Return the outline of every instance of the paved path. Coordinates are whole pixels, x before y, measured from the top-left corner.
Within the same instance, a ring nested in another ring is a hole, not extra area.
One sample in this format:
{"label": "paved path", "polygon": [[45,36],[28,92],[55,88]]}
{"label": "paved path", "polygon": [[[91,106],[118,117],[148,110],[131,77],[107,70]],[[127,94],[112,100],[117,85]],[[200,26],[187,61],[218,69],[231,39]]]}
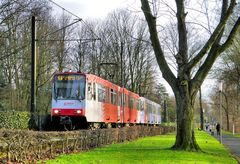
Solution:
{"label": "paved path", "polygon": [[[239,163],[240,163],[240,138],[234,137],[233,135],[223,134],[222,137],[222,141],[224,146],[228,148],[233,155],[235,156]],[[214,135],[215,138],[219,140],[219,136]]]}

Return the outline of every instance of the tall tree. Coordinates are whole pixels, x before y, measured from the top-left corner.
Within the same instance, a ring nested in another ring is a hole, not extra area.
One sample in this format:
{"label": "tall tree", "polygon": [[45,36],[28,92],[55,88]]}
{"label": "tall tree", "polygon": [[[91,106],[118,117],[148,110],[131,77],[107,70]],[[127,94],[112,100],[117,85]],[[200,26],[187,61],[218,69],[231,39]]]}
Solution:
{"label": "tall tree", "polygon": [[[156,66],[157,65],[151,50],[151,46],[148,38],[149,34],[148,34],[146,22],[138,21],[136,16],[130,12],[122,9],[118,9],[108,14],[107,18],[102,21],[87,21],[79,28],[78,35],[82,40],[77,43],[73,52],[75,52],[73,59],[74,67],[81,71],[93,73],[111,81],[118,85],[122,85],[121,72],[121,63],[123,68],[124,82],[124,87],[132,91],[138,93],[142,96],[151,96],[154,91],[155,83],[156,79],[154,75]],[[94,40],[100,38],[102,40]]]}
{"label": "tall tree", "polygon": [[[236,4],[236,0],[231,0],[230,3],[226,0],[222,0],[221,17],[218,23],[209,38],[200,50],[194,56],[190,57],[189,54],[188,31],[186,20],[188,13],[186,13],[185,8],[188,2],[183,0],[176,0],[176,14],[178,34],[178,50],[174,57],[175,57],[177,68],[177,75],[176,77],[167,62],[161,43],[158,36],[156,15],[152,13],[148,0],[141,0],[142,8],[145,18],[148,24],[152,45],[158,64],[164,78],[170,85],[175,95],[177,107],[177,131],[175,143],[172,148],[176,149],[193,151],[200,150],[195,138],[193,122],[194,110],[194,104],[197,93],[200,87],[218,56],[228,48],[238,30],[240,23],[240,18],[238,17],[228,36],[221,42],[226,24],[234,10]],[[197,64],[202,60],[204,60],[199,68],[196,68]],[[192,73],[193,69],[195,69],[196,73]]]}
{"label": "tall tree", "polygon": [[[122,57],[123,70],[124,80],[124,86],[134,92],[138,93],[142,96],[147,96],[154,88],[153,84],[155,79],[154,78],[154,64],[153,57],[148,40],[147,28],[146,23],[136,21],[137,17],[130,12],[123,10],[116,10],[108,15],[108,20],[106,20],[108,29],[107,28],[108,34],[105,42],[106,44],[106,52],[108,53],[105,57],[104,61],[109,61],[109,57],[113,63],[119,63],[118,67],[120,68],[121,55]],[[121,79],[119,78],[121,73],[120,69],[118,69],[117,76],[115,76],[116,83],[121,84]]]}
{"label": "tall tree", "polygon": [[67,67],[68,61],[68,57],[70,49],[69,41],[65,41],[67,40],[70,38],[71,38],[72,29],[70,29],[68,28],[71,21],[71,17],[69,15],[65,15],[64,11],[63,14],[58,18],[61,20],[56,22],[56,26],[52,34],[50,33],[49,37],[51,37],[55,38],[56,47],[55,48],[55,56],[54,54],[56,64],[58,68],[58,71],[62,71]]}
{"label": "tall tree", "polygon": [[[240,55],[239,57],[240,51],[240,43],[239,45],[240,39],[240,34],[238,33],[235,39],[232,43],[232,45],[221,58],[222,64],[220,65],[221,69],[219,69],[221,72],[220,78],[223,79],[224,87],[225,85],[224,95],[226,102],[225,108],[224,106],[223,108],[226,116],[227,124],[227,129],[229,132],[230,128],[230,119],[236,126],[237,121],[236,121],[239,116],[240,112],[239,108],[240,78]],[[227,27],[227,29],[231,30],[231,28],[234,24],[234,22],[230,21]],[[239,12],[235,12],[233,16],[233,17],[237,17],[239,14]],[[237,11],[239,11],[240,9],[240,5],[236,6],[238,7]],[[232,115],[231,119],[230,115]]]}
{"label": "tall tree", "polygon": [[30,81],[29,76],[30,66],[29,68],[30,58],[30,46],[29,42],[30,34],[30,23],[29,19],[33,13],[37,15],[43,12],[47,7],[47,2],[43,0],[42,1],[20,0],[21,1],[2,0],[0,3],[1,12],[0,13],[0,26],[1,33],[0,37],[2,42],[3,42],[0,46],[1,51],[0,56],[0,64],[4,73],[4,78],[6,85],[5,89],[6,89],[4,108],[11,110],[26,110],[28,105],[29,95],[29,83]]}

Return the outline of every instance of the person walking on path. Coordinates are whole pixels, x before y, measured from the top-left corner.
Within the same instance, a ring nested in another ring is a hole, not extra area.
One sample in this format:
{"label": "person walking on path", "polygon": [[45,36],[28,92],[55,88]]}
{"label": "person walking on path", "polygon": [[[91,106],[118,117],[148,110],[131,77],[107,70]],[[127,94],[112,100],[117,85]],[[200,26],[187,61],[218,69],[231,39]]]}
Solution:
{"label": "person walking on path", "polygon": [[220,136],[220,124],[218,122],[216,126],[217,135]]}

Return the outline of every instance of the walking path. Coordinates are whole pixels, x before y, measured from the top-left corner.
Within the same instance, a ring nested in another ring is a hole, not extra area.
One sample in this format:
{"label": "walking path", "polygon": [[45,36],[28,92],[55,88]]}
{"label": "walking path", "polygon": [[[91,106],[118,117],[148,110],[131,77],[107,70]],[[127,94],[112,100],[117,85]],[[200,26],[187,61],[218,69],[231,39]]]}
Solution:
{"label": "walking path", "polygon": [[[224,146],[228,148],[233,155],[235,156],[239,163],[240,163],[240,138],[234,137],[233,135],[227,134],[223,134],[222,137],[222,141]],[[216,135],[213,136],[217,139],[220,140],[220,137]]]}

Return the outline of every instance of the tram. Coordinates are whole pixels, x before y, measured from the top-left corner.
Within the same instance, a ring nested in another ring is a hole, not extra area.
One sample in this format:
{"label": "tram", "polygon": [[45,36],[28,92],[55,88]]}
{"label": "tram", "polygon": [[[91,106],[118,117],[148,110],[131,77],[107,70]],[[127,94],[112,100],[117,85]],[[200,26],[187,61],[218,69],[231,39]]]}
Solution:
{"label": "tram", "polygon": [[95,75],[75,72],[66,72],[62,73],[58,73],[54,75],[52,83],[52,101],[51,120],[54,124],[54,126],[62,126],[66,129],[91,128],[115,127],[128,125],[143,124],[157,125],[161,123],[161,106],[158,104],[143,97],[141,97],[137,94],[110,82]]}

